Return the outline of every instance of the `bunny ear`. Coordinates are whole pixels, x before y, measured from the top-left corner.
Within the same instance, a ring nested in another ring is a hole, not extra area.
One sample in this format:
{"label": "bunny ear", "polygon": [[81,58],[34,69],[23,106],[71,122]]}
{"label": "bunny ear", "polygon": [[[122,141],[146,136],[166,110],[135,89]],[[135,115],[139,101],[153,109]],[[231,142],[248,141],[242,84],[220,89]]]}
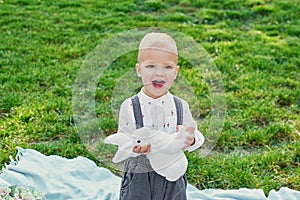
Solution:
{"label": "bunny ear", "polygon": [[105,138],[104,143],[109,144],[118,145],[118,149],[115,154],[115,155],[112,160],[115,163],[121,162],[130,157],[132,153],[132,138],[128,135],[124,133],[119,133],[116,133]]}
{"label": "bunny ear", "polygon": [[121,149],[119,148],[115,154],[115,155],[112,160],[114,163],[118,163],[123,161],[130,157],[131,155],[132,157],[132,154],[130,150],[130,148]]}
{"label": "bunny ear", "polygon": [[126,135],[128,134],[122,133],[116,133],[114,134],[113,134],[109,136],[104,139],[104,143],[108,144],[112,144],[120,146],[124,145],[127,141],[130,141],[130,136]]}

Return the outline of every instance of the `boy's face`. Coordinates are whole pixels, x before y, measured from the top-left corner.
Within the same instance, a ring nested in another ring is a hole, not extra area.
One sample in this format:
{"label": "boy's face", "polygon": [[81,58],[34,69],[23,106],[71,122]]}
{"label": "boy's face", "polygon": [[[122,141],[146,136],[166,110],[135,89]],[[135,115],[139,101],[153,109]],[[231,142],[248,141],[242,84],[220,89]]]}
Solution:
{"label": "boy's face", "polygon": [[171,87],[173,83],[176,78],[179,68],[177,65],[178,57],[177,55],[164,50],[156,49],[144,49],[139,51],[139,61],[136,65],[136,71],[139,77],[141,77],[144,86],[144,90],[145,94],[153,98],[158,98],[166,94]]}

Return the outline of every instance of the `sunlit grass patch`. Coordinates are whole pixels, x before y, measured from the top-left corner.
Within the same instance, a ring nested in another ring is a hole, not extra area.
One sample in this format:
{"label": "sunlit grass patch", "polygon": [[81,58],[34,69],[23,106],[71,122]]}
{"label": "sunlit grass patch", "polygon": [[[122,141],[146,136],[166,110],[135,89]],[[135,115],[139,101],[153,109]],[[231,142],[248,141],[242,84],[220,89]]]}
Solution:
{"label": "sunlit grass patch", "polygon": [[[47,155],[56,154],[70,158],[82,155],[92,159],[102,166],[106,164],[88,150],[79,137],[72,110],[72,93],[74,81],[81,66],[89,53],[103,41],[117,33],[143,27],[159,27],[181,32],[192,38],[202,46],[212,58],[221,74],[225,92],[227,110],[223,129],[211,154],[201,158],[196,152],[187,154],[189,161],[188,177],[190,182],[201,189],[208,188],[236,189],[241,187],[256,188],[263,188],[265,192],[282,187],[288,187],[299,190],[300,134],[300,91],[299,10],[294,0],[246,0],[222,1],[192,0],[106,1],[53,1],[5,0],[0,3],[0,24],[1,28],[0,47],[0,167],[9,161],[9,155],[16,154],[16,146],[36,149]],[[137,92],[140,88],[130,83],[138,84],[139,79],[135,75],[136,52],[131,52],[116,59],[99,77],[95,92],[95,106],[96,120],[87,130],[108,134],[114,133],[117,129],[117,110],[120,103],[129,94]],[[189,103],[200,130],[206,135],[209,128],[209,121],[212,115],[210,93],[204,74],[201,74],[183,58],[179,58],[181,69],[177,80],[182,82],[172,89],[179,97],[184,84],[187,84],[186,90],[196,95],[189,99],[189,93],[183,95]]]}

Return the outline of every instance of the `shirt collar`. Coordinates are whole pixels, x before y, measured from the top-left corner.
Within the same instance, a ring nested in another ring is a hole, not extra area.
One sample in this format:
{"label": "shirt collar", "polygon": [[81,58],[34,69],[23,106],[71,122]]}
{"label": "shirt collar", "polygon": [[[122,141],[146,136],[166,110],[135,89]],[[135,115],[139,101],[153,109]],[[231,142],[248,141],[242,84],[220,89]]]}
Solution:
{"label": "shirt collar", "polygon": [[155,103],[162,103],[162,104],[166,101],[172,96],[170,92],[168,92],[164,95],[160,97],[155,99],[151,97],[150,97],[144,93],[143,88],[142,88],[138,95],[141,100],[146,102]]}

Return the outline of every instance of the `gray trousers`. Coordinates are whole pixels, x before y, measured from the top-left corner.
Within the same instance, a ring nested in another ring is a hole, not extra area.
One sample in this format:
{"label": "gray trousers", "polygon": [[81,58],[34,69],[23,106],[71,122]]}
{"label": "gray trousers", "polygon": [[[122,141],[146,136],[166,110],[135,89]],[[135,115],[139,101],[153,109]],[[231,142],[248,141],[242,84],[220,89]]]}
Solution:
{"label": "gray trousers", "polygon": [[186,200],[186,188],[187,184],[186,175],[180,177],[177,181],[171,182],[167,180],[163,177],[156,173],[151,167],[148,159],[143,155],[137,157],[126,159],[124,167],[122,181],[120,195],[120,200]]}

